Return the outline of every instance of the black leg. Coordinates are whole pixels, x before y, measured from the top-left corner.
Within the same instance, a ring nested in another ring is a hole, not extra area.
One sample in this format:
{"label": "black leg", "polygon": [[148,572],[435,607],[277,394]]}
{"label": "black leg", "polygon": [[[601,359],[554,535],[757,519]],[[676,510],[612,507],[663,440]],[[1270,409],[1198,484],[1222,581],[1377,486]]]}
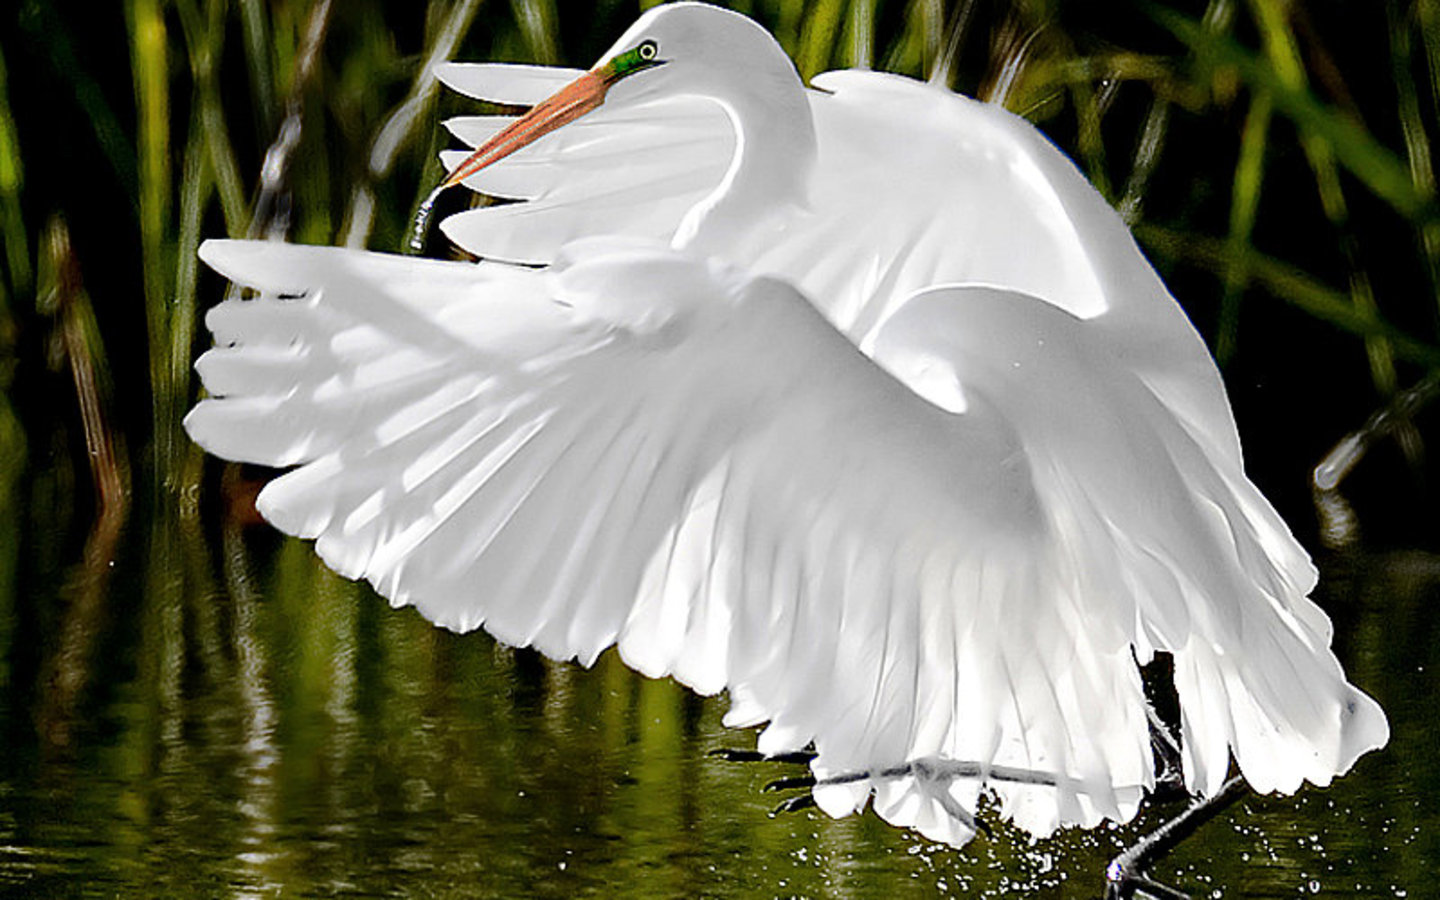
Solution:
{"label": "black leg", "polygon": [[1243,795],[1247,789],[1244,779],[1238,776],[1230,778],[1214,796],[1194,802],[1185,810],[1115,857],[1107,866],[1105,900],[1126,900],[1138,896],[1156,898],[1160,900],[1187,900],[1188,895],[1155,881],[1148,873],[1154,862]]}
{"label": "black leg", "polygon": [[[990,834],[988,826],[956,803],[943,788],[956,778],[976,778],[987,781],[1056,785],[1058,780],[1054,774],[1025,769],[951,760],[921,759],[890,767],[841,773],[818,780],[810,773],[779,778],[764,785],[766,791],[805,790],[804,794],[788,798],[776,807],[774,814],[798,811],[815,806],[812,789],[817,785],[849,784],[859,781],[913,777],[942,786],[932,794],[951,816],[963,822],[975,831]],[[817,754],[811,749],[768,756],[752,750],[723,748],[711,751],[711,755],[733,762],[772,762],[807,765]]]}
{"label": "black leg", "polygon": [[[1156,900],[1188,900],[1188,895],[1154,880],[1149,870],[1157,860],[1246,793],[1248,785],[1238,776],[1229,779],[1214,796],[1196,802],[1114,858],[1106,868],[1105,900],[1129,900],[1138,896]],[[765,790],[806,790],[804,794],[787,799],[776,808],[775,814],[791,812],[815,806],[811,789],[817,784],[840,784],[911,776],[934,782],[945,782],[958,778],[978,778],[986,781],[1055,785],[1061,780],[1054,774],[1019,768],[946,760],[920,760],[878,769],[841,773],[817,781],[811,773],[782,777],[765,785]],[[1158,786],[1162,792],[1180,791],[1178,746],[1163,722],[1151,721],[1161,776]],[[734,762],[774,762],[793,765],[807,765],[815,756],[813,749],[768,757],[753,750],[719,749],[710,754]],[[987,826],[951,801],[945,810],[978,831],[990,834]],[[935,794],[943,801],[949,797],[942,789]]]}

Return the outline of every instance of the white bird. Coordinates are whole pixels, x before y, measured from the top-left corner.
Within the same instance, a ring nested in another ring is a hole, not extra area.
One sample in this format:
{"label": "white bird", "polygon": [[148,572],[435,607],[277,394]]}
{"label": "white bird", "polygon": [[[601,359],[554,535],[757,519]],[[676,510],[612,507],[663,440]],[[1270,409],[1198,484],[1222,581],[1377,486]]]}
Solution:
{"label": "white bird", "polygon": [[[909,79],[867,72],[829,72],[807,89],[776,42],[748,18],[708,6],[680,2],[646,12],[589,73],[514,66],[450,66],[441,75],[460,90],[495,101],[537,105],[521,119],[468,118],[449,125],[478,148],[445,181],[525,201],[456,214],[441,225],[479,264],[266,243],[206,242],[201,258],[260,297],[223,302],[206,317],[217,344],[196,365],[210,394],[185,420],[192,438],[219,457],[290,469],[261,492],[259,510],[282,531],[310,539],[329,566],[441,624],[589,664],[610,645],[639,672],[731,696],[727,725],[766,724],[758,748],[774,753],[814,743],[817,803],[836,817],[873,804],[882,818],[959,846],[973,836],[981,792],[1030,833],[1130,818],[1157,777],[1139,668],[1160,650],[1173,655],[1186,786],[1202,796],[1219,789],[1233,757],[1255,790],[1293,792],[1305,781],[1323,785],[1389,738],[1382,709],[1344,678],[1326,615],[1307,598],[1317,574],[1285,524],[1243,473],[1239,442],[1220,378],[1200,339],[1106,202],[1036,129],[1008,112]],[[1052,785],[985,779],[1004,767],[1048,774]],[[975,763],[981,777],[930,777],[950,762]]]}

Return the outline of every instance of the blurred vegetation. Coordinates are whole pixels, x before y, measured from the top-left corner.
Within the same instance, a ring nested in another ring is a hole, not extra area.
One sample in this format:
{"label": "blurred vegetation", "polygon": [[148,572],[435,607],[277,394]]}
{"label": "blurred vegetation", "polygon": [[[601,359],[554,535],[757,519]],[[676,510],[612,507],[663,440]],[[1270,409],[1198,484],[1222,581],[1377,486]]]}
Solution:
{"label": "blurred vegetation", "polygon": [[[86,708],[104,707],[109,740],[99,762],[123,786],[157,776],[168,788],[106,795],[143,844],[167,802],[204,818],[203,777],[184,767],[182,736],[195,728],[240,748],[223,776],[245,815],[235,840],[252,847],[272,836],[286,798],[305,794],[315,767],[445,766],[437,739],[502,767],[525,768],[506,736],[430,735],[413,730],[491,667],[542,666],[525,684],[568,679],[525,657],[474,649],[409,620],[381,620],[377,601],[324,573],[304,546],[288,541],[257,571],[245,533],[253,484],[238,470],[204,462],[178,426],[198,390],[190,366],[206,340],[199,318],[226,288],[195,261],[204,237],[282,234],[296,241],[401,249],[419,199],[438,178],[439,120],[470,105],[438,90],[426,67],[445,57],[589,65],[637,14],[635,5],[604,0],[582,7],[547,0],[391,2],[308,0],[15,0],[0,10],[0,718],[11,737],[34,725],[46,752],[75,752]],[[1309,469],[1339,438],[1440,365],[1440,221],[1433,147],[1440,117],[1440,0],[1161,0],[1087,4],[1042,0],[758,0],[733,4],[771,28],[807,77],[832,67],[867,66],[936,80],[1028,115],[1069,153],[1124,215],[1219,358],[1231,389],[1253,476],[1305,533]],[[605,694],[624,675],[612,658],[585,682],[610,704],[596,728],[687,715],[669,686]],[[1410,403],[1394,429],[1413,464],[1424,461]],[[255,854],[252,884],[283,883],[287,861]],[[1385,632],[1371,618],[1355,639],[1357,656],[1379,655]],[[326,813],[392,803],[384,797],[329,797]],[[132,482],[145,485],[143,526],[127,526]],[[122,593],[110,575],[123,546],[133,548]],[[463,697],[474,703],[526,708],[524,698]],[[590,714],[544,706],[573,727]],[[277,745],[290,746],[289,769],[275,771]],[[685,735],[641,730],[670,748]],[[462,717],[506,728],[471,705]],[[224,707],[197,724],[201,700]]]}
{"label": "blurred vegetation", "polygon": [[[1242,421],[1262,485],[1280,465],[1308,464],[1389,397],[1440,362],[1440,227],[1432,149],[1440,103],[1440,0],[1387,0],[1374,4],[1245,0],[1065,5],[1053,0],[830,0],[818,3],[771,0],[737,5],[772,29],[807,77],[830,67],[867,66],[938,80],[1036,119],[1125,214],[1226,368]],[[588,64],[637,13],[633,6],[611,2],[562,9],[550,0],[434,0],[426,5],[243,0],[130,0],[108,5],[18,0],[0,24],[0,456],[11,474],[24,470],[24,445],[78,431],[79,396],[56,404],[54,375],[39,366],[52,321],[37,304],[41,227],[54,218],[69,228],[75,267],[95,290],[96,352],[113,360],[118,408],[110,418],[143,453],[142,471],[159,496],[179,497],[198,483],[202,468],[178,425],[196,390],[190,367],[204,336],[198,317],[223,289],[195,260],[203,237],[281,232],[296,241],[398,249],[421,192],[436,179],[441,116],[467,105],[440,93],[426,66],[443,57]],[[1299,442],[1273,453],[1264,438],[1271,428]],[[1286,489],[1304,501],[1298,477]]]}

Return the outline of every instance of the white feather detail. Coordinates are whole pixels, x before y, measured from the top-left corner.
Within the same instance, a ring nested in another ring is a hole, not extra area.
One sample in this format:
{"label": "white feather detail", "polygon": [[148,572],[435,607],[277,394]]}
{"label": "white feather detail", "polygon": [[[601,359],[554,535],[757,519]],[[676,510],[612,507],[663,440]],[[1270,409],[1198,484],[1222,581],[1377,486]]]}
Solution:
{"label": "white feather detail", "polygon": [[[1084,318],[1104,320],[1113,346],[1198,437],[1240,470],[1240,448],[1224,390],[1203,343],[1135,245],[1125,226],[1067,158],[1030,124],[1002,109],[901,77],[872,72],[846,71],[818,75],[808,96],[820,150],[807,203],[777,232],[742,234],[728,246],[708,248],[754,273],[775,275],[793,283],[858,344],[868,348],[887,318],[917,291],[946,283],[1000,286],[1037,297]],[[474,184],[504,197],[545,197],[535,203],[482,209],[452,217],[441,225],[450,239],[483,258],[549,263],[564,243],[587,235],[622,234],[669,239],[688,211],[718,179],[733,155],[734,135],[707,100],[678,96],[662,103],[629,106],[610,123],[606,107],[489,168]],[[684,135],[686,140],[639,149],[629,140],[648,133]],[[504,66],[482,66],[475,83],[506,84]],[[1278,545],[1270,551],[1289,554],[1298,572],[1309,562]],[[621,173],[630,179],[622,191],[612,188]],[[535,76],[522,68],[517,84]]]}
{"label": "white feather detail", "polygon": [[[531,272],[287,245],[207,242],[201,256],[225,275],[270,294],[225,304],[208,321],[228,339],[200,363],[213,392],[185,421],[195,440],[223,457],[298,466],[262,492],[260,510],[281,529],[313,539],[328,564],[452,629],[483,627],[503,640],[588,663],[612,643],[640,671],[732,694],[731,723],[768,723],[759,744],[766,752],[816,743],[818,776],[925,760],[962,760],[1056,773],[1057,786],[990,783],[1004,813],[1033,833],[1131,816],[1154,775],[1134,648],[1171,650],[1185,715],[1186,768],[1194,788],[1213,791],[1232,751],[1256,785],[1291,790],[1304,778],[1321,784],[1387,736],[1378,706],[1347,684],[1328,648],[1328,621],[1303,594],[1310,587],[1262,498],[1115,348],[1112,331],[1023,294],[976,287],[931,290],[902,305],[878,332],[872,363],[792,288],[637,240],[572,244],[552,272]],[[926,762],[911,775],[817,789],[816,800],[834,814],[874,801],[882,817],[956,844],[969,839],[978,781],[934,779]],[[939,408],[904,386],[911,369],[948,362],[964,413]],[[273,362],[286,374],[248,378]]]}
{"label": "white feather detail", "polygon": [[443,84],[463,95],[501,105],[531,106],[540,102],[583,74],[583,70],[534,65],[448,62],[435,66],[434,73]]}

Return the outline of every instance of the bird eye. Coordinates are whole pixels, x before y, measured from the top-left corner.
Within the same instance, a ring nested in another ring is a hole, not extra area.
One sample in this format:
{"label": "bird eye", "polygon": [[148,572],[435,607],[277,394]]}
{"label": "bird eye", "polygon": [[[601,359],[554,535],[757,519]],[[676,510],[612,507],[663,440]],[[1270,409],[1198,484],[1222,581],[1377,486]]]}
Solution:
{"label": "bird eye", "polygon": [[638,54],[641,60],[646,61],[650,61],[655,59],[658,53],[658,46],[656,42],[652,40],[646,40],[639,45],[637,49]]}

